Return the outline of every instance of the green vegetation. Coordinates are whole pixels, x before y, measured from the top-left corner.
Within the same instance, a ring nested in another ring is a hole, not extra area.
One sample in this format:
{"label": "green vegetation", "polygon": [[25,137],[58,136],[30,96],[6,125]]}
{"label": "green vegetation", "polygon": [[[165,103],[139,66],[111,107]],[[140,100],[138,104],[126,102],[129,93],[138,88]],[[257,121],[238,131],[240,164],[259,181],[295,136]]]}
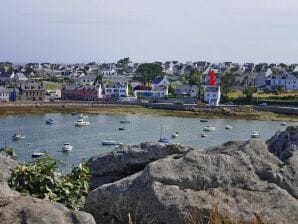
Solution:
{"label": "green vegetation", "polygon": [[22,164],[18,165],[12,173],[9,183],[11,188],[20,192],[24,195],[30,195],[37,198],[44,199],[61,203],[72,209],[79,209],[83,205],[82,198],[83,196],[87,195],[89,186],[88,182],[89,178],[89,169],[86,163],[80,164],[77,166],[73,166],[72,170],[69,174],[63,175],[59,174],[58,164],[62,162],[60,162],[48,156],[34,160],[32,163]]}
{"label": "green vegetation", "polygon": [[16,154],[13,148],[9,147],[3,147],[5,148],[0,148],[0,154],[4,154],[5,156],[15,160],[16,158]]}
{"label": "green vegetation", "polygon": [[140,64],[137,70],[135,76],[134,74],[134,79],[141,82],[145,85],[150,83],[156,77],[163,74],[161,64],[159,63],[143,63],[145,64]]}
{"label": "green vegetation", "polygon": [[49,90],[60,89],[62,88],[62,84],[63,83],[59,82],[43,81],[43,85],[44,85],[46,90]]}
{"label": "green vegetation", "polygon": [[232,73],[226,73],[221,75],[220,76],[221,86],[223,93],[227,95],[230,90],[234,85],[235,87],[236,81],[236,75]]}

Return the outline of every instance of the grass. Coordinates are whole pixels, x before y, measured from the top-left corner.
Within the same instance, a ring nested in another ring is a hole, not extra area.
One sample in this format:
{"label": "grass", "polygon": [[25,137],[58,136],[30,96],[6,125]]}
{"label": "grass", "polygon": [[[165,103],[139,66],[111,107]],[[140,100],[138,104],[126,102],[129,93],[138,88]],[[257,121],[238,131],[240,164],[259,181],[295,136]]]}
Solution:
{"label": "grass", "polygon": [[[264,224],[264,223],[261,218],[258,214],[255,214],[255,218],[254,219],[249,221],[238,218],[236,218],[232,217],[227,214],[222,214],[219,210],[218,205],[214,205],[209,211],[209,215],[208,216],[204,216],[200,215],[195,212],[193,212],[186,218],[185,223],[186,224]],[[134,221],[133,219],[131,215],[132,214],[128,214],[128,224],[138,224],[136,218]],[[149,223],[145,223],[147,224],[151,224],[151,222]]]}
{"label": "grass", "polygon": [[43,81],[43,83],[45,87],[46,90],[48,90],[61,89],[62,88],[62,84],[61,82],[57,82]]}
{"label": "grass", "polygon": [[[292,92],[279,93],[278,95],[274,93],[269,93],[259,92],[254,94],[254,97],[258,97],[263,99],[266,100],[268,98],[273,97],[277,97],[277,96],[281,98],[284,97],[294,96],[298,96],[298,92],[296,91]],[[237,90],[236,91],[232,91],[228,93],[228,97],[232,99],[235,99],[239,97],[244,96],[242,92],[243,91]]]}

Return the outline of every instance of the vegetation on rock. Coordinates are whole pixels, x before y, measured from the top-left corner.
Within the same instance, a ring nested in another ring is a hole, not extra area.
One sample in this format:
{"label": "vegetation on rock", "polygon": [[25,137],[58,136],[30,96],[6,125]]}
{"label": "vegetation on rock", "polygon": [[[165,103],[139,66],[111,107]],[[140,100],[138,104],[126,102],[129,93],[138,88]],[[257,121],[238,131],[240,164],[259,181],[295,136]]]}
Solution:
{"label": "vegetation on rock", "polygon": [[58,166],[61,162],[52,158],[52,157],[48,156],[36,159],[31,163],[19,164],[12,173],[10,181],[9,180],[10,187],[20,192],[24,195],[28,195],[39,198],[62,203],[69,208],[74,209],[79,209],[83,204],[82,198],[88,193],[89,186],[88,182],[89,178],[89,169],[86,163],[81,163],[77,166],[73,166],[71,172],[65,175],[60,175]]}

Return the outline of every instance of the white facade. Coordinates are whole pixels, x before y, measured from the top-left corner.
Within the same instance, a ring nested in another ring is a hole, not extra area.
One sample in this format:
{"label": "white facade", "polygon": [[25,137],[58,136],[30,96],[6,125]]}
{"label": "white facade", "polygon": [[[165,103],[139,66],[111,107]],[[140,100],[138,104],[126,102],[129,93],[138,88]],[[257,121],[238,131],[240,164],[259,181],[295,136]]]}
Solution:
{"label": "white facade", "polygon": [[105,91],[105,97],[115,98],[124,97],[128,96],[129,95],[128,90],[128,84],[126,83],[122,84],[120,83],[117,83],[113,84],[107,84],[104,89]]}
{"label": "white facade", "polygon": [[270,84],[271,89],[273,88],[282,87],[286,89],[287,90],[298,90],[298,79],[271,79],[271,86]]}
{"label": "white facade", "polygon": [[219,104],[221,95],[220,86],[207,86],[204,91],[204,101],[210,106],[218,106]]}
{"label": "white facade", "polygon": [[0,102],[8,102],[9,100],[9,93],[8,89],[4,87],[0,87]]}

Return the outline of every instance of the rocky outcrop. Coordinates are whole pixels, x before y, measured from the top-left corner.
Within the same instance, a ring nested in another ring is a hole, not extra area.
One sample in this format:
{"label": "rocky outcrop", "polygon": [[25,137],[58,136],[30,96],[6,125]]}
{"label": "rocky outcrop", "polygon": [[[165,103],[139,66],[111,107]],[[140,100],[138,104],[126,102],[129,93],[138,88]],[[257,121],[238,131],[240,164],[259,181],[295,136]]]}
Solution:
{"label": "rocky outcrop", "polygon": [[141,143],[143,144],[133,146],[125,145],[120,146],[114,151],[96,156],[92,157],[88,162],[89,164],[91,177],[90,186],[92,190],[104,184],[113,182],[128,176],[136,173],[144,169],[146,165],[152,162],[157,160],[174,154],[178,155],[182,155],[187,152],[194,149],[192,148],[183,146],[179,144],[172,145],[168,145],[148,143]]}
{"label": "rocky outcrop", "polygon": [[43,200],[31,197],[26,197],[22,196],[17,192],[9,188],[7,181],[10,177],[12,169],[17,166],[17,162],[6,157],[0,156],[0,224],[21,224],[25,223],[32,224],[89,224],[95,224],[94,218],[89,214],[79,211],[75,211],[67,209],[64,205]]}
{"label": "rocky outcrop", "polygon": [[[86,201],[86,210],[92,214],[98,223],[127,223],[127,216],[129,212],[138,223],[153,223],[174,224],[186,223],[186,220],[193,219],[200,217],[199,221],[208,222],[204,218],[212,207],[217,205],[221,213],[235,218],[239,218],[249,221],[255,218],[257,213],[265,223],[297,223],[298,217],[297,170],[298,159],[295,152],[281,160],[277,155],[281,153],[274,153],[273,145],[275,145],[272,139],[269,144],[269,152],[267,144],[255,140],[242,142],[229,142],[217,147],[209,148],[203,151],[195,150],[180,150],[186,152],[179,155],[174,154],[150,163],[142,170],[134,174],[129,175],[111,183],[105,184],[90,192]],[[297,126],[293,129],[288,127],[287,131],[297,133]],[[104,162],[104,157],[110,157],[109,153],[100,159]],[[289,144],[289,138],[285,138],[285,144]],[[130,157],[123,154],[121,158]],[[278,142],[283,140],[276,137]],[[116,166],[113,170],[117,173]],[[172,148],[168,144],[166,148]],[[284,133],[280,133],[282,138]],[[100,173],[101,169],[96,171]]]}

